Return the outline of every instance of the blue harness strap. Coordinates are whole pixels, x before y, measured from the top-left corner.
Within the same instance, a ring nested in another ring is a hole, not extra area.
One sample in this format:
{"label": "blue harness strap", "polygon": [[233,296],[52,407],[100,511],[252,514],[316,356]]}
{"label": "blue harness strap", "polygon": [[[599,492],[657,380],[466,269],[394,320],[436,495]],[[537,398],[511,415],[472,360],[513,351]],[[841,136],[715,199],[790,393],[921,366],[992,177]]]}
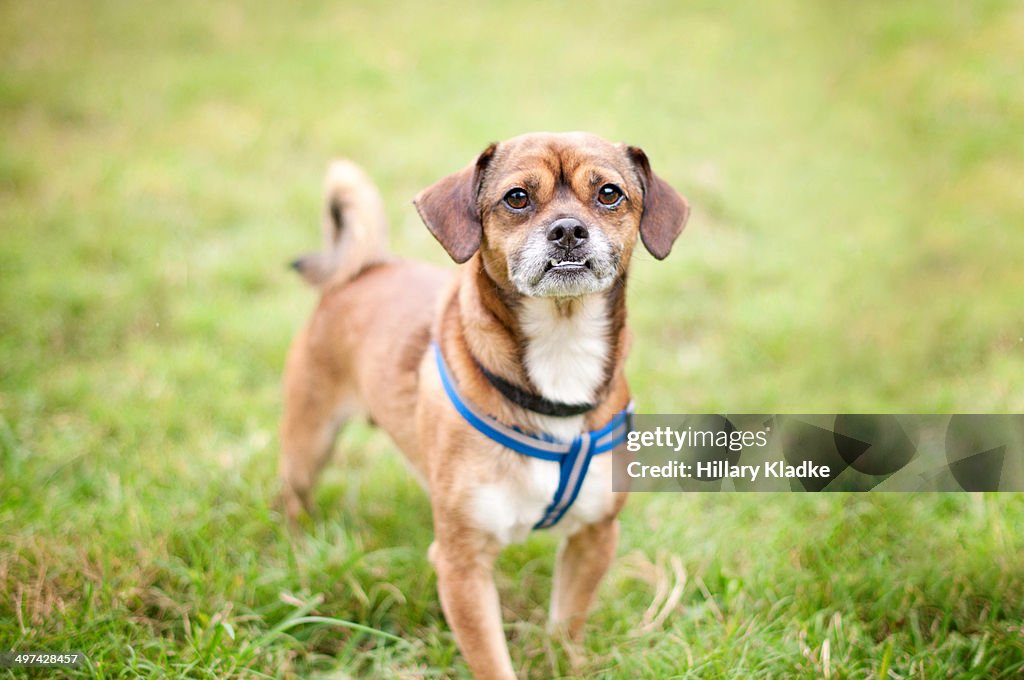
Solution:
{"label": "blue harness strap", "polygon": [[534,525],[535,529],[548,528],[555,525],[572,505],[579,493],[593,457],[612,450],[625,441],[629,429],[633,406],[632,401],[600,429],[582,433],[568,443],[545,434],[534,436],[503,424],[476,409],[459,394],[437,343],[431,343],[444,389],[454,407],[467,422],[491,440],[522,455],[558,463],[560,472],[558,487],[542,518]]}

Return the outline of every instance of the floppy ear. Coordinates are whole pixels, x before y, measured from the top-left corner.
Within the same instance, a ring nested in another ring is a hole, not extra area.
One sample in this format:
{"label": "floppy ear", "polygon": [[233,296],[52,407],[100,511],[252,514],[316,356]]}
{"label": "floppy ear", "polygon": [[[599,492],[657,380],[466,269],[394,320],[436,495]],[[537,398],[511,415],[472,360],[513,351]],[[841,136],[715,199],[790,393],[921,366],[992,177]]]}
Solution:
{"label": "floppy ear", "polygon": [[643,183],[643,211],[639,228],[641,238],[648,251],[656,258],[661,260],[668,256],[674,242],[685,226],[689,215],[689,206],[686,200],[663,180],[652,172],[646,154],[638,147],[628,146],[626,150],[637,169]]}
{"label": "floppy ear", "polygon": [[419,193],[414,200],[414,204],[423,222],[456,263],[464,263],[479,249],[482,238],[481,216],[477,200],[482,174],[494,153],[497,144],[491,144],[479,156],[474,164],[442,179]]}

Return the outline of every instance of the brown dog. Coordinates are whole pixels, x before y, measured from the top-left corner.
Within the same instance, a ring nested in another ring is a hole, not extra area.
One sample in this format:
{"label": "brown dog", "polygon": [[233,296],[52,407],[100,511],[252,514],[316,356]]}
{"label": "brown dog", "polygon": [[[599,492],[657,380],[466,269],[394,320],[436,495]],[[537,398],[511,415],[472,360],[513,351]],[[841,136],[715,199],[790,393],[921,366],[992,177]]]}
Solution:
{"label": "brown dog", "polygon": [[[612,457],[580,453],[605,425],[621,416],[630,399],[623,367],[629,344],[624,305],[628,264],[638,236],[657,259],[666,257],[688,218],[687,202],[650,170],[645,152],[583,133],[524,135],[486,148],[473,164],[422,191],[414,202],[426,225],[460,267],[454,277],[426,264],[390,259],[385,252],[385,218],[378,193],[359,168],[343,160],[332,165],[327,177],[324,228],[327,251],[299,259],[295,268],[323,291],[320,304],[294,341],[287,360],[280,472],[287,515],[293,520],[309,503],[311,490],[343,423],[361,411],[390,434],[431,496],[435,537],[428,554],[437,571],[441,604],[463,654],[477,678],[514,678],[491,569],[504,545],[525,538],[538,522],[559,515],[552,529],[565,535],[557,557],[549,624],[578,640],[596,589],[614,554],[623,494],[612,493]],[[504,432],[544,447],[553,439],[580,442],[571,466],[515,451],[457,407],[458,402]]]}

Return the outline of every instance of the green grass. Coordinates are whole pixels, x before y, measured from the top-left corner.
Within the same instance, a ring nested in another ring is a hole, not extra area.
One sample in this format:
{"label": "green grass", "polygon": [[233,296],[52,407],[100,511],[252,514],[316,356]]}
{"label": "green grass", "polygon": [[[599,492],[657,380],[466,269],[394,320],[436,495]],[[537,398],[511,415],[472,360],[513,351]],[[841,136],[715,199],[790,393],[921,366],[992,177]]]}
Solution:
{"label": "green grass", "polygon": [[[629,297],[636,340],[628,371],[642,412],[1022,412],[1024,406],[1024,9],[1013,3],[643,3],[512,3],[460,7],[427,3],[75,3],[41,1],[0,3],[0,648],[82,650],[91,658],[81,677],[467,676],[439,608],[425,550],[431,539],[428,504],[383,436],[361,427],[349,431],[316,496],[319,515],[292,544],[273,505],[279,378],[285,347],[314,300],[283,267],[291,255],[316,246],[321,172],[334,154],[358,159],[381,184],[400,253],[445,260],[408,203],[418,189],[467,162],[488,142],[532,129],[585,129],[645,147],[657,171],[691,198],[694,218],[667,263],[637,258]],[[540,535],[502,556],[500,584],[514,662],[524,677],[1016,677],[1024,673],[1023,498],[1007,495],[720,495],[636,495],[624,513],[621,552],[589,624],[582,664],[574,673],[565,647],[542,633],[554,544]]]}

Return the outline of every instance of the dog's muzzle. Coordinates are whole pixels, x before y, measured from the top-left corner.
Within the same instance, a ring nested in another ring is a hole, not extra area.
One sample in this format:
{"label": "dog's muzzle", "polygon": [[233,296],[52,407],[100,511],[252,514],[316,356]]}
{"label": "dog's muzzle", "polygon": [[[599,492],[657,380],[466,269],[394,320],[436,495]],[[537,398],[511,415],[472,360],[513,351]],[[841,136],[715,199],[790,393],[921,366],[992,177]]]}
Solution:
{"label": "dog's muzzle", "polygon": [[589,230],[581,221],[575,218],[563,218],[554,221],[547,229],[546,236],[553,252],[545,268],[545,273],[553,270],[560,274],[580,271],[588,268],[588,262],[585,256]]}
{"label": "dog's muzzle", "polygon": [[508,261],[510,278],[522,294],[537,297],[574,297],[603,291],[609,287],[614,279],[617,263],[617,255],[603,231],[587,224],[575,217],[562,217],[533,232],[516,255]]}

